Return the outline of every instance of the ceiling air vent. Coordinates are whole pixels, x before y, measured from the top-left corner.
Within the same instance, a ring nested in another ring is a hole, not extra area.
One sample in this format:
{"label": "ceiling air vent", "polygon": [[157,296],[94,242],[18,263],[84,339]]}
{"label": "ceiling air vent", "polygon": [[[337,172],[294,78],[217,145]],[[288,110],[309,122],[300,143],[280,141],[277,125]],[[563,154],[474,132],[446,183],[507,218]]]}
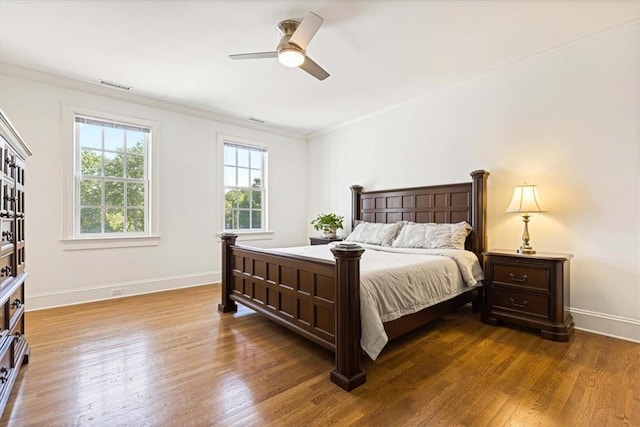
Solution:
{"label": "ceiling air vent", "polygon": [[249,117],[248,120],[259,123],[264,124],[265,122],[264,120],[256,119],[258,118]]}
{"label": "ceiling air vent", "polygon": [[105,80],[99,80],[100,84],[113,88],[128,91],[133,87],[123,85]]}

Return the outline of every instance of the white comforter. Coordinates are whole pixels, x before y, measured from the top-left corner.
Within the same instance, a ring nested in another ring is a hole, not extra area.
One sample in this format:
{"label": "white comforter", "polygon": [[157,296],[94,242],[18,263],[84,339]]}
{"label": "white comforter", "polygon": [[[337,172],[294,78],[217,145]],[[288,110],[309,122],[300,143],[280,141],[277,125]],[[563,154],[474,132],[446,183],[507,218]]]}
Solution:
{"label": "white comforter", "polygon": [[[453,297],[473,288],[483,279],[483,273],[477,258],[472,252],[452,249],[404,249],[360,244],[365,250],[360,265],[361,280],[360,297],[362,331],[361,346],[374,361],[388,341],[382,322],[394,320]],[[334,260],[331,250],[332,244],[298,247],[272,249],[276,251],[323,259]]]}

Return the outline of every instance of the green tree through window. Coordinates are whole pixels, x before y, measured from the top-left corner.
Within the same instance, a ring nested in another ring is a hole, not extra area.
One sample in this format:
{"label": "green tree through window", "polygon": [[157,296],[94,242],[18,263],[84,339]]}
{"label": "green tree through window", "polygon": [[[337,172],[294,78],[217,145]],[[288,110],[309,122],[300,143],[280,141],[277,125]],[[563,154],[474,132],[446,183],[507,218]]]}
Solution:
{"label": "green tree through window", "polygon": [[146,200],[148,192],[147,169],[147,157],[150,129],[84,117],[76,116],[76,146],[80,157],[78,188],[78,229],[80,234],[104,234],[111,235],[115,233],[130,234],[147,232],[148,212]]}

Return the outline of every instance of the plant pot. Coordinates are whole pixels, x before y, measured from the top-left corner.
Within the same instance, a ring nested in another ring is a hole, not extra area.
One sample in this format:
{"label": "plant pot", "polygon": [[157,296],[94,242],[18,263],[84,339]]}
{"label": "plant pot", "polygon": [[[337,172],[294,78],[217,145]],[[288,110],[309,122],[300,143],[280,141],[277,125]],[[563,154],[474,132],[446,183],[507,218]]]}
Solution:
{"label": "plant pot", "polygon": [[322,238],[327,239],[334,239],[337,237],[335,228],[330,228],[326,227],[323,229],[323,233]]}

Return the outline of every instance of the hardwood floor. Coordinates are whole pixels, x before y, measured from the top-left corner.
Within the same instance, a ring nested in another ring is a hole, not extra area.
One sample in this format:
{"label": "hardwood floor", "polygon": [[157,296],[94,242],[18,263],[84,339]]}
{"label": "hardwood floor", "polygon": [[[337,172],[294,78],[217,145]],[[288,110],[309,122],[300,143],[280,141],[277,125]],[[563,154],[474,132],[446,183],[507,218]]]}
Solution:
{"label": "hardwood floor", "polygon": [[364,362],[369,382],[349,394],[328,381],[334,355],[243,307],[237,314],[218,315],[219,287],[214,285],[26,313],[27,331],[32,348],[31,361],[21,372],[0,425],[21,426],[112,426],[303,425],[428,426],[640,426],[640,345],[577,331],[570,343],[550,342],[529,331],[483,325],[478,316],[465,309],[390,343],[376,362]]}

